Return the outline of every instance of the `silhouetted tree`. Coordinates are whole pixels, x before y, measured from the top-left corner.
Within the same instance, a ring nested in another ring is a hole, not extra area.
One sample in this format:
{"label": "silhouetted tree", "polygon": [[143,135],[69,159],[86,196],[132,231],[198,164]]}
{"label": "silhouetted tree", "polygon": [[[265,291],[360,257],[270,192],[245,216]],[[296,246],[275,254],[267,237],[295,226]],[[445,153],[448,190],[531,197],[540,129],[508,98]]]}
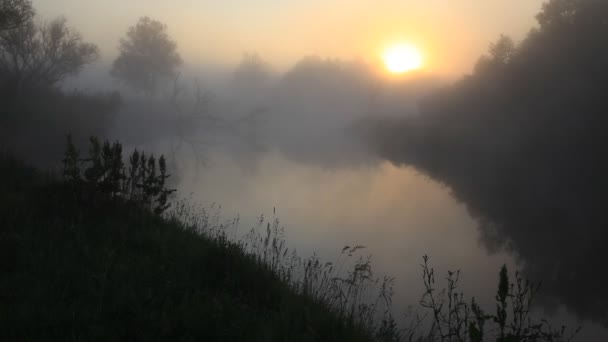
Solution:
{"label": "silhouetted tree", "polygon": [[489,55],[482,55],[475,66],[475,73],[480,74],[492,70],[496,70],[507,65],[511,60],[516,52],[516,46],[514,42],[509,36],[501,35],[497,41],[491,44],[489,50]]}
{"label": "silhouetted tree", "polygon": [[19,90],[24,87],[47,86],[52,86],[69,76],[77,73],[86,65],[98,59],[98,48],[93,44],[84,42],[79,33],[68,27],[66,19],[58,18],[48,23],[38,24],[31,19],[17,27],[0,32],[0,77],[12,87]]}
{"label": "silhouetted tree", "polygon": [[505,246],[525,262],[525,276],[542,280],[546,286],[544,302],[564,305],[582,318],[592,319],[608,326],[608,273],[601,272],[608,257],[608,214],[605,197],[608,187],[607,172],[608,132],[606,85],[608,81],[608,0],[550,0],[537,16],[538,24],[519,45],[502,36],[491,48],[485,62],[471,74],[422,101],[419,116],[395,122],[378,122],[372,139],[383,156],[395,162],[413,165],[450,187],[455,197],[465,202],[470,211],[479,221],[482,238],[492,250]]}
{"label": "silhouetted tree", "polygon": [[27,22],[35,15],[30,0],[0,0],[0,31],[17,28]]}
{"label": "silhouetted tree", "polygon": [[242,83],[246,85],[261,83],[265,83],[269,81],[271,74],[271,70],[270,65],[257,54],[255,53],[246,53],[240,63],[235,69],[234,74],[235,81],[240,84]]}
{"label": "silhouetted tree", "polygon": [[267,107],[264,103],[269,93],[273,79],[272,75],[271,66],[256,53],[246,53],[233,72],[233,77],[231,85],[232,93],[229,95],[239,99],[240,107],[238,110],[244,114],[243,120],[250,120],[259,117],[267,112]]}
{"label": "silhouetted tree", "polygon": [[575,0],[552,0],[543,4],[543,9],[536,17],[541,27],[545,29],[555,26],[571,23],[577,13],[582,7],[585,1]]}
{"label": "silhouetted tree", "polygon": [[160,22],[143,16],[135,26],[130,27],[125,38],[120,40],[120,56],[114,61],[111,74],[116,78],[124,82],[132,88],[149,96],[155,95],[158,89],[164,83],[168,84],[177,77],[177,68],[182,64],[182,60],[177,50],[177,45],[168,35],[166,25]]}

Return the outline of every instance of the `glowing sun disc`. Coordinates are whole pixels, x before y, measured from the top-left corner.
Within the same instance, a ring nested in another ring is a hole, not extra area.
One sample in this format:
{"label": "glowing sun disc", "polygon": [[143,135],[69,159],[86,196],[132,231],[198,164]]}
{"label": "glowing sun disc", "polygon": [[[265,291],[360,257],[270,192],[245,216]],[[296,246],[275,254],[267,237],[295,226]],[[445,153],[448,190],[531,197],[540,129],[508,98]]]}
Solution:
{"label": "glowing sun disc", "polygon": [[383,56],[384,64],[389,71],[395,73],[402,73],[418,69],[422,67],[423,63],[422,55],[418,49],[410,45],[397,45],[386,50]]}

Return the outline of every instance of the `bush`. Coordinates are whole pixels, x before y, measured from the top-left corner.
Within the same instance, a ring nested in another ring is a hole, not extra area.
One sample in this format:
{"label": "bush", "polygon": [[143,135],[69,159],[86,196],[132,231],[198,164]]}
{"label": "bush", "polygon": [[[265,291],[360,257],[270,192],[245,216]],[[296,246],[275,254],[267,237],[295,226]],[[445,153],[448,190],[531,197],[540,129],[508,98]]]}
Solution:
{"label": "bush", "polygon": [[96,136],[90,138],[89,158],[81,159],[70,135],[67,135],[67,145],[63,162],[63,178],[78,197],[94,205],[120,200],[127,201],[138,206],[151,210],[156,214],[162,214],[170,205],[168,198],[177,190],[166,188],[166,181],[170,176],[167,172],[165,157],[161,156],[157,161],[153,154],[147,155],[136,150],[130,155],[128,170],[123,162],[122,146],[118,141],[112,144],[106,140],[102,145]]}
{"label": "bush", "polygon": [[469,305],[465,300],[464,293],[456,291],[461,273],[448,271],[447,288],[438,291],[435,287],[435,278],[434,269],[428,265],[429,256],[424,256],[422,267],[425,292],[420,302],[421,307],[431,310],[433,320],[430,330],[425,338],[419,338],[424,341],[439,341],[444,342],[461,341],[480,342],[493,340],[497,342],[560,342],[571,341],[580,330],[580,327],[567,336],[565,326],[554,330],[545,319],[537,321],[531,317],[531,310],[540,285],[523,279],[519,273],[515,273],[515,282],[510,282],[507,267],[503,265],[499,274],[498,290],[495,298],[496,302],[496,314],[488,314],[483,311],[473,296]]}

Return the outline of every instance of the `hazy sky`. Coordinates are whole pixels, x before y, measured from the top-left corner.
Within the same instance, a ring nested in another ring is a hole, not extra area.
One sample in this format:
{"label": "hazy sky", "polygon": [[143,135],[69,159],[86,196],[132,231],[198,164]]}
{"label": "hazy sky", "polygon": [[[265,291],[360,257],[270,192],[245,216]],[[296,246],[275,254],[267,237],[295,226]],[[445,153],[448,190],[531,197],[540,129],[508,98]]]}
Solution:
{"label": "hazy sky", "polygon": [[477,58],[499,34],[505,33],[519,41],[535,23],[534,16],[539,10],[543,0],[306,0],[258,0],[254,1],[234,0],[48,0],[33,0],[40,16],[47,19],[63,14],[88,40],[98,44],[105,59],[113,59],[116,54],[117,41],[140,16],[149,16],[166,23],[187,64],[214,64],[233,65],[239,61],[244,52],[255,52],[280,69],[287,67],[303,56],[312,55],[345,59],[360,58],[369,62],[377,62],[383,50],[392,44],[404,42],[418,46],[425,55],[427,72],[455,75],[470,71]]}

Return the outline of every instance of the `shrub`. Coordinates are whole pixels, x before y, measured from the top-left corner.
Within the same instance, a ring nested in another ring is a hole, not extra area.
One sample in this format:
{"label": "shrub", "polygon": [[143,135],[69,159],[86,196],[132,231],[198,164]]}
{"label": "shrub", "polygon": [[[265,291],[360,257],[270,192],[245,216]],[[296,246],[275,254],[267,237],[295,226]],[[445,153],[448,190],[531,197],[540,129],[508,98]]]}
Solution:
{"label": "shrub", "polygon": [[79,152],[74,145],[71,136],[67,135],[67,145],[63,161],[63,176],[66,183],[80,199],[84,200],[93,205],[119,200],[127,201],[160,215],[170,207],[169,196],[177,190],[166,188],[166,181],[170,176],[167,172],[165,157],[161,156],[157,161],[153,154],[148,155],[135,149],[129,158],[129,169],[125,167],[122,154],[122,145],[118,142],[111,143],[107,140],[101,143],[97,137],[90,137],[89,158],[80,158]]}
{"label": "shrub", "polygon": [[545,319],[537,321],[531,316],[531,310],[540,285],[523,279],[519,273],[515,273],[515,282],[510,282],[507,267],[503,265],[499,274],[499,282],[496,297],[496,314],[486,314],[476,302],[473,296],[469,305],[465,300],[464,294],[457,291],[460,273],[448,271],[447,288],[438,291],[435,287],[435,280],[434,269],[429,266],[428,257],[424,255],[422,267],[425,291],[420,302],[421,306],[431,311],[433,320],[429,333],[424,341],[439,341],[444,342],[461,341],[480,342],[493,340],[497,342],[560,342],[571,341],[580,330],[580,326],[568,336],[564,325],[559,329],[552,328]]}

